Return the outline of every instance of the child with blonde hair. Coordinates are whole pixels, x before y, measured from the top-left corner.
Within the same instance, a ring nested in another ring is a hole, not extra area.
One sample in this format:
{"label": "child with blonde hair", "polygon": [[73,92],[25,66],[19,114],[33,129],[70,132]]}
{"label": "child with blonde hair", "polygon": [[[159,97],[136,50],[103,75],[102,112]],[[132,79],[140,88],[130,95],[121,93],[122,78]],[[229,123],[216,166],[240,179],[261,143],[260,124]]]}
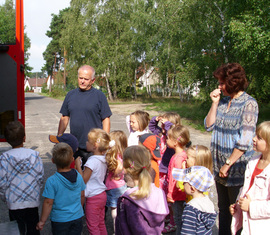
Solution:
{"label": "child with blonde hair", "polygon": [[119,198],[117,207],[116,228],[116,235],[145,234],[161,234],[164,224],[165,216],[169,213],[164,192],[152,183],[152,179],[149,172],[151,168],[150,158],[151,159],[150,153],[144,146],[131,146],[124,151],[123,160],[123,165],[126,173],[130,175],[136,186],[128,190]]}
{"label": "child with blonde hair", "polygon": [[104,219],[105,213],[105,207],[107,198],[105,190],[107,189],[104,183],[105,178],[107,170],[107,166],[105,156],[105,154],[109,148],[110,149],[113,144],[111,140],[109,135],[103,129],[93,128],[88,134],[88,140],[86,143],[87,151],[93,152],[93,155],[88,159],[84,166],[83,172],[80,167],[81,163],[80,158],[77,158],[75,162],[76,168],[83,177],[84,181],[86,185],[85,194],[86,199],[85,206],[85,211],[87,227],[90,234],[97,234],[106,235],[107,232]]}
{"label": "child with blonde hair", "polygon": [[231,231],[233,235],[237,233],[242,228],[241,234],[257,234],[264,235],[269,234],[269,230],[270,216],[269,212],[270,198],[270,121],[265,121],[258,126],[256,130],[256,135],[253,139],[253,149],[258,152],[260,152],[260,154],[251,158],[246,167],[244,184],[239,194],[235,204],[230,205],[230,213],[233,215],[231,227]]}
{"label": "child with blonde hair", "polygon": [[183,168],[188,168],[194,166],[203,166],[209,169],[212,174],[213,172],[213,164],[212,157],[210,149],[205,146],[201,145],[193,145],[189,147],[186,152],[187,152],[187,158],[184,164]]}
{"label": "child with blonde hair", "polygon": [[[183,163],[182,169],[193,167],[191,166],[202,166],[207,168],[211,173],[212,175],[213,171],[213,166],[212,157],[210,149],[205,146],[201,145],[193,145],[189,147],[186,152],[187,154],[187,158]],[[182,181],[177,181],[177,187],[183,191],[184,193],[184,185]],[[186,200],[186,202],[189,202],[192,198],[192,196],[191,195],[187,195]],[[172,172],[172,174],[174,174],[178,172],[176,171],[181,171],[180,169],[174,168]],[[204,192],[205,195],[208,195],[208,192]]]}
{"label": "child with blonde hair", "polygon": [[122,130],[111,131],[110,136],[111,140],[114,141],[114,145],[108,151],[106,154],[106,160],[108,169],[108,173],[107,175],[105,184],[107,188],[106,195],[107,193],[107,199],[106,206],[111,208],[111,214],[113,221],[114,227],[115,229],[115,224],[117,201],[120,196],[125,192],[127,187],[124,179],[123,164],[123,153],[127,146],[127,136]]}
{"label": "child with blonde hair", "polygon": [[147,112],[139,110],[138,110],[125,117],[128,130],[130,134],[128,138],[128,146],[137,145],[138,145],[139,141],[139,136],[149,132],[148,127],[147,129],[150,119],[149,115]]}
{"label": "child with blonde hair", "polygon": [[[173,168],[182,168],[183,162],[185,162],[187,158],[187,155],[185,151],[185,147],[190,140],[190,136],[189,131],[186,127],[180,125],[176,125],[168,131],[168,137],[167,142],[167,146],[175,150],[175,153],[171,159],[168,168],[168,173],[167,178],[168,186],[167,201],[172,204],[170,223],[164,228],[164,232],[170,232],[174,230],[176,224],[176,234],[180,234],[181,228],[182,215],[184,207],[184,203],[186,198],[186,193],[180,190],[176,185],[176,180],[172,176],[172,172]],[[173,213],[173,219],[171,218]],[[175,224],[174,226],[173,221]]]}

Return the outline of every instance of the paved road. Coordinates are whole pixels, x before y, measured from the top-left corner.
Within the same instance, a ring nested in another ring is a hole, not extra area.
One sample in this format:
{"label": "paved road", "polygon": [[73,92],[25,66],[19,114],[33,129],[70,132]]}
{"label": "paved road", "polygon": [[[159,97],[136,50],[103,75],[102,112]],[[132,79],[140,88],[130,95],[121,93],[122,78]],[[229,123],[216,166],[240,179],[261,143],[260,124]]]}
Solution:
{"label": "paved road", "polygon": [[[53,144],[48,139],[48,134],[56,134],[58,126],[59,119],[61,115],[59,112],[62,102],[61,101],[31,93],[27,93],[25,98],[26,116],[26,138],[25,147],[39,151],[44,164],[45,180],[55,172],[56,168],[51,162],[51,151]],[[125,115],[139,108],[133,105],[117,106],[112,105],[111,107],[113,114],[111,118],[111,130],[122,130],[128,133],[125,122]],[[210,145],[210,135],[190,128],[191,139],[193,144],[202,144],[208,146]],[[8,216],[8,211],[6,205],[0,200],[0,223],[9,221]],[[106,223],[108,234],[112,234],[112,221],[108,212],[106,218]],[[45,235],[50,234],[50,223],[48,220],[44,230],[40,233]],[[5,151],[11,147],[6,143],[0,143],[0,152]],[[216,206],[216,198],[215,189],[213,189],[214,193],[214,197],[213,200]],[[88,234],[86,227],[85,226],[83,234]],[[213,235],[217,233],[217,229],[215,226]],[[153,112],[149,112],[151,116],[157,114]]]}

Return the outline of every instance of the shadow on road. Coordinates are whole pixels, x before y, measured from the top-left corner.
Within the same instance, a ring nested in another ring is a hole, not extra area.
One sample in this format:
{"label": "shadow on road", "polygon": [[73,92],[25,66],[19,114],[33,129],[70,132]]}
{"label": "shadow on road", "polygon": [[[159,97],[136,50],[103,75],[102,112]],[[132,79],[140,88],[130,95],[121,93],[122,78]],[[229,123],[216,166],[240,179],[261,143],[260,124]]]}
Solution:
{"label": "shadow on road", "polygon": [[26,101],[34,100],[38,100],[46,98],[47,97],[41,96],[30,96],[32,97],[27,96],[27,98],[25,95],[25,104],[29,103]]}

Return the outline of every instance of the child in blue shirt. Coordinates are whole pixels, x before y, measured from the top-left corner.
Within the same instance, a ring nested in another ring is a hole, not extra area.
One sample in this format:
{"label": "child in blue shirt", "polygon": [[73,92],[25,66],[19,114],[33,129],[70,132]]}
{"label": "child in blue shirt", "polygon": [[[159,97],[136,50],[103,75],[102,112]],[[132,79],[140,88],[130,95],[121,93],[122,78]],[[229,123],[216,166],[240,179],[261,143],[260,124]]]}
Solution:
{"label": "child in blue shirt", "polygon": [[84,201],[84,194],[85,184],[80,174],[74,169],[70,169],[70,163],[74,160],[72,148],[67,143],[60,143],[55,145],[52,151],[52,162],[56,164],[57,170],[55,174],[48,178],[42,195],[45,197],[40,220],[36,227],[38,230],[42,230],[49,215],[51,219],[52,233],[55,234],[81,234],[82,228],[83,207]]}

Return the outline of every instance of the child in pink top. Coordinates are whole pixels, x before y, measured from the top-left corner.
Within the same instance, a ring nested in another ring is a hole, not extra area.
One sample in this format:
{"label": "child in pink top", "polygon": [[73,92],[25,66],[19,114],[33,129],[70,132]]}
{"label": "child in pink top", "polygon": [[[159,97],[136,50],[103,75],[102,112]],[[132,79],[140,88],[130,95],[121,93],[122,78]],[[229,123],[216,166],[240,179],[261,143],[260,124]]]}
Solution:
{"label": "child in pink top", "polygon": [[160,136],[160,152],[162,159],[158,161],[159,167],[159,175],[160,179],[159,186],[162,189],[167,193],[168,187],[167,182],[166,180],[168,171],[168,167],[170,160],[174,154],[175,153],[174,149],[170,148],[166,145],[167,137],[167,133],[170,128],[175,125],[181,125],[181,119],[179,114],[175,112],[166,112],[158,116],[155,116],[150,120],[148,128],[154,134]]}
{"label": "child in pink top", "polygon": [[127,146],[127,136],[123,131],[117,130],[110,133],[111,140],[114,141],[113,145],[110,150],[106,153],[106,160],[108,169],[108,173],[105,184],[107,188],[106,195],[107,193],[107,199],[106,206],[111,208],[111,214],[115,229],[115,222],[117,211],[116,212],[118,198],[126,191],[127,187],[124,179],[123,164],[122,156],[124,151]]}
{"label": "child in pink top", "polygon": [[[183,162],[187,160],[187,155],[185,151],[185,147],[190,140],[190,135],[188,130],[185,126],[177,125],[168,131],[168,137],[167,142],[167,146],[175,150],[175,153],[171,159],[168,168],[167,180],[168,182],[168,188],[167,201],[172,204],[172,210],[170,210],[170,213],[173,214],[174,220],[176,227],[176,235],[180,234],[181,228],[182,215],[184,208],[184,203],[186,198],[186,194],[180,189],[176,186],[177,181],[172,177],[172,172],[173,168],[182,168]],[[167,226],[168,226],[168,231],[174,225],[170,222]],[[165,226],[165,231],[167,230]]]}

